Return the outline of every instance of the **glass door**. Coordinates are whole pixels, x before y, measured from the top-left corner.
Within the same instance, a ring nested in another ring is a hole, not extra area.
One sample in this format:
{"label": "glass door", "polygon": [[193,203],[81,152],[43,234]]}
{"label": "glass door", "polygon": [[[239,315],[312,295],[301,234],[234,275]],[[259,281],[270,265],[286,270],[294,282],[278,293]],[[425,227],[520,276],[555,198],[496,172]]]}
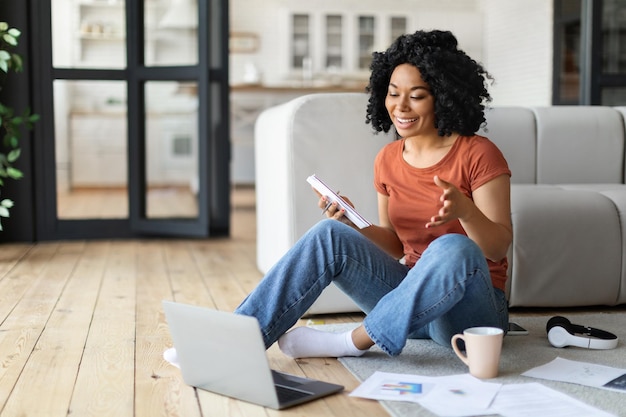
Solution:
{"label": "glass door", "polygon": [[569,105],[576,104],[618,106],[625,105],[626,99],[626,0],[583,1],[579,0],[555,0],[554,15],[554,63],[553,86],[553,104]]}
{"label": "glass door", "polygon": [[[89,0],[51,0],[52,26],[52,65],[58,75],[53,81],[52,92],[54,113],[55,165],[57,200],[56,211],[59,220],[94,219],[128,219],[128,163],[127,82],[121,78],[126,65],[126,12],[124,0],[107,1]],[[86,75],[93,74],[95,79]]]}
{"label": "glass door", "polygon": [[49,9],[43,8],[41,15],[50,14],[51,52],[49,68],[42,59],[50,81],[49,105],[53,116],[47,122],[54,134],[54,141],[45,140],[51,149],[44,182],[56,193],[45,196],[46,211],[42,238],[125,236],[148,234],[199,236],[229,233],[228,115],[228,8],[225,0],[49,0]]}

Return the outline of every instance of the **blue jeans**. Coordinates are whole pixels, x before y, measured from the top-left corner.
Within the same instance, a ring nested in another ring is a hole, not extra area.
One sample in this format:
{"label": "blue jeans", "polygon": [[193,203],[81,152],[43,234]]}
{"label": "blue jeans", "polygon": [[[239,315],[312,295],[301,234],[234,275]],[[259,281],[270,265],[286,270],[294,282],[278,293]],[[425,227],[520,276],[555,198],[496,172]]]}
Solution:
{"label": "blue jeans", "polygon": [[326,219],[314,226],[274,265],[255,289],[234,312],[256,317],[260,324],[266,348],[270,346],[297,322],[319,296],[326,286],[333,282],[353,300],[367,314],[363,323],[370,338],[386,353],[393,356],[400,354],[408,338],[430,338],[442,345],[450,347],[451,336],[473,326],[495,326],[506,330],[508,325],[508,309],[504,292],[493,287],[485,258],[479,247],[465,235],[447,234],[433,241],[413,268],[403,265],[354,229],[338,221]]}

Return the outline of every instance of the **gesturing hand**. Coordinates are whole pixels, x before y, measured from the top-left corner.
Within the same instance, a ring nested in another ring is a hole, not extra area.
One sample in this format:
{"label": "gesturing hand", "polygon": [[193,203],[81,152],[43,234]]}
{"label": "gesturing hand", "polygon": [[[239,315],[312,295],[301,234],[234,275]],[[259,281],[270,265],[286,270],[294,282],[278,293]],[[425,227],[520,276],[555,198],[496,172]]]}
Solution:
{"label": "gesturing hand", "polygon": [[439,199],[441,203],[440,208],[437,214],[431,217],[430,221],[426,225],[427,228],[434,227],[444,224],[452,220],[462,218],[467,211],[467,205],[470,200],[452,184],[439,178],[438,176],[434,176],[434,182],[442,191],[441,195]]}

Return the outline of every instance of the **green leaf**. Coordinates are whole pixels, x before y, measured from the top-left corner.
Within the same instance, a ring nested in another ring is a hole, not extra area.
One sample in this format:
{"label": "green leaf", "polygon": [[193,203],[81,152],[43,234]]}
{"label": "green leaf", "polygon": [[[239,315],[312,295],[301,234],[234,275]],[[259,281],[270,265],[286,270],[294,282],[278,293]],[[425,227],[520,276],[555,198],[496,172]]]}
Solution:
{"label": "green leaf", "polygon": [[8,209],[0,206],[0,217],[4,217],[6,218],[10,217],[10,214]]}
{"label": "green leaf", "polygon": [[22,34],[21,33],[18,29],[14,28],[12,28],[8,30],[8,34],[12,35],[15,39],[20,38],[18,37]]}
{"label": "green leaf", "polygon": [[23,178],[23,173],[18,169],[12,167],[8,167],[7,169],[7,173],[9,177],[17,180]]}
{"label": "green leaf", "polygon": [[14,202],[10,199],[2,199],[4,200],[0,201],[0,206],[4,207],[8,209],[12,208],[14,206]]}
{"label": "green leaf", "polygon": [[13,113],[13,109],[10,107],[2,105],[0,105],[0,114],[3,114],[8,117],[12,117]]}
{"label": "green leaf", "polygon": [[0,22],[0,32],[3,32],[8,30],[9,28],[9,26],[7,22]]}
{"label": "green leaf", "polygon": [[8,161],[12,163],[16,161],[19,157],[21,153],[21,151],[20,149],[17,149],[10,151],[7,157]]}
{"label": "green leaf", "polygon": [[7,33],[5,33],[2,38],[6,43],[10,45],[15,46],[17,45],[17,41],[11,34]]}
{"label": "green leaf", "polygon": [[28,117],[28,118],[31,123],[35,123],[36,122],[40,119],[40,115],[38,114],[33,114]]}
{"label": "green leaf", "polygon": [[8,73],[8,66],[7,61],[3,60],[0,60],[0,70],[5,71],[3,72]]}
{"label": "green leaf", "polygon": [[21,56],[17,54],[12,54],[12,59],[14,66],[14,70],[17,72],[21,72],[23,67],[23,61]]}
{"label": "green leaf", "polygon": [[7,147],[13,148],[17,148],[19,144],[19,138],[18,134],[19,132],[14,129],[11,129],[11,133],[7,131],[7,133],[4,138],[4,146]]}
{"label": "green leaf", "polygon": [[8,52],[4,50],[0,50],[0,59],[3,60],[10,60],[11,58],[11,54]]}

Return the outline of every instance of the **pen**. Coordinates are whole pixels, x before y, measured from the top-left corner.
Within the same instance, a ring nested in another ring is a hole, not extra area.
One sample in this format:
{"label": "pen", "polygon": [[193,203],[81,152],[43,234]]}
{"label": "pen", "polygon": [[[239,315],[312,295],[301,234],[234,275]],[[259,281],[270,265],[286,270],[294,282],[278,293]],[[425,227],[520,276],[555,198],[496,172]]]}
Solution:
{"label": "pen", "polygon": [[[322,212],[322,215],[326,213],[331,206],[332,205],[332,201],[328,201]],[[337,191],[336,194],[339,195],[339,191]]]}
{"label": "pen", "polygon": [[331,201],[328,201],[325,207],[322,212],[322,215],[326,213],[327,210],[331,207],[332,203]]}

